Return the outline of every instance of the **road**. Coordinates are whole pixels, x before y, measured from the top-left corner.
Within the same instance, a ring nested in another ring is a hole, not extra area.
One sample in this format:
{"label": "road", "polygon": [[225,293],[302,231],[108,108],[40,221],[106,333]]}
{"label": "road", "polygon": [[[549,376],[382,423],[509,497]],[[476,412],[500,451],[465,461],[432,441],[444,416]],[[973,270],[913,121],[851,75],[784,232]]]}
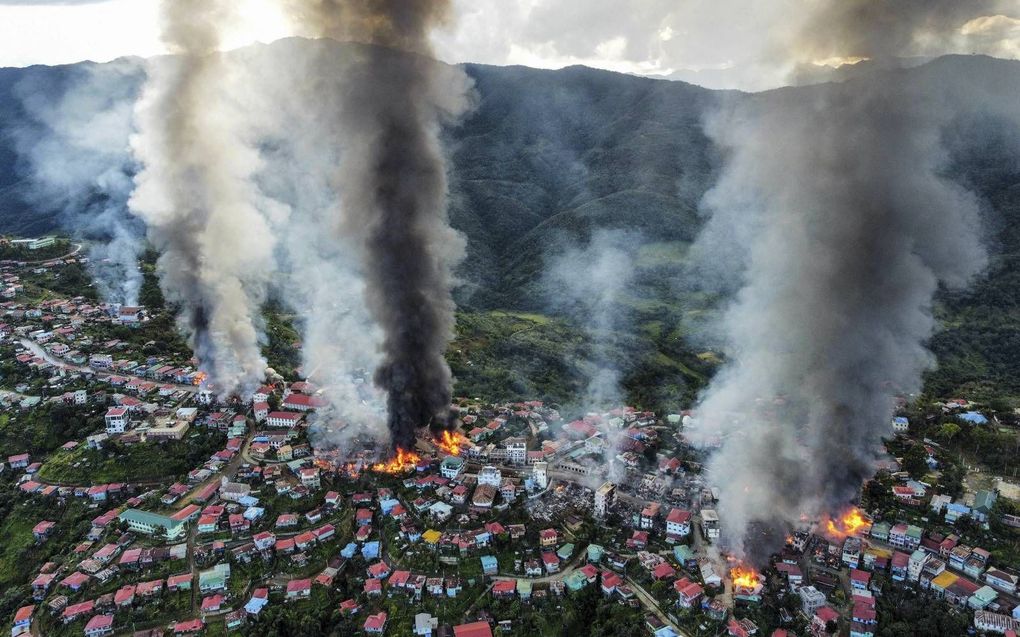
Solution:
{"label": "road", "polygon": [[73,250],[70,252],[64,255],[43,260],[20,262],[27,266],[54,263],[74,256],[80,252],[83,246],[81,243],[73,243]]}
{"label": "road", "polygon": [[[115,376],[146,382],[155,382],[150,379],[124,373],[115,374],[108,372],[100,371],[90,367],[72,364],[55,357],[47,351],[40,345],[29,339],[22,338],[18,341],[36,356],[42,358],[52,365],[64,369],[87,373],[95,374],[97,378],[107,378]],[[169,384],[176,389],[191,393],[198,392],[198,387],[188,384],[160,383],[161,384]]]}

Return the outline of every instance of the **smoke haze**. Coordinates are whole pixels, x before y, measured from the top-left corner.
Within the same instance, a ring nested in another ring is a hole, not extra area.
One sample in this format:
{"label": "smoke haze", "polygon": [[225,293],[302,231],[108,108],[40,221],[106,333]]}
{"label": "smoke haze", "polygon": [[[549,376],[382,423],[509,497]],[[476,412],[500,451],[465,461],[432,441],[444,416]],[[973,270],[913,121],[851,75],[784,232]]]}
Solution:
{"label": "smoke haze", "polygon": [[[935,363],[924,343],[933,332],[932,301],[938,286],[963,286],[985,266],[979,203],[972,194],[942,176],[948,159],[941,143],[941,130],[963,109],[979,110],[986,103],[977,83],[933,94],[928,85],[901,83],[895,72],[807,90],[787,89],[759,95],[719,110],[709,121],[708,133],[727,153],[721,177],[702,203],[712,216],[699,242],[703,256],[738,265],[741,286],[723,321],[732,357],[699,401],[699,426],[723,433],[723,446],[710,462],[709,477],[719,488],[725,547],[760,564],[781,545],[784,532],[804,520],[844,509],[871,475],[894,409],[894,396],[919,390],[922,372]],[[828,2],[819,4],[803,32],[787,47],[788,58],[809,60],[821,55],[876,58],[895,55],[904,43],[939,34],[945,26],[967,19],[957,10],[970,3],[917,3]],[[727,252],[709,249],[729,244]]]}
{"label": "smoke haze", "polygon": [[[365,304],[382,331],[381,360],[373,373],[376,385],[385,391],[389,434],[394,447],[412,447],[416,428],[429,425],[440,428],[448,424],[453,379],[443,354],[453,335],[455,306],[451,294],[451,269],[463,255],[464,239],[448,226],[446,211],[447,181],[439,137],[441,124],[461,114],[467,107],[468,80],[461,70],[443,67],[430,58],[429,32],[447,16],[448,3],[440,0],[409,3],[390,0],[359,2],[340,0],[289,0],[284,4],[301,34],[366,44],[346,69],[343,96],[336,113],[345,139],[336,186],[341,202],[338,233],[356,247],[365,286]],[[321,64],[336,65],[336,60],[322,59]],[[329,65],[316,75],[328,76]]]}
{"label": "smoke haze", "polygon": [[89,240],[90,271],[103,299],[113,303],[137,306],[142,277],[137,263],[143,246],[144,227],[127,209],[127,201],[133,187],[132,177],[135,167],[126,150],[132,129],[133,76],[138,73],[138,65],[128,60],[103,65],[89,65],[71,75],[67,87],[58,98],[48,95],[46,88],[26,79],[15,89],[31,122],[15,130],[14,137],[23,167],[32,183],[29,193],[33,204],[42,209],[59,211],[62,224],[74,238]]}
{"label": "smoke haze", "polygon": [[132,211],[146,222],[149,240],[160,253],[158,268],[162,290],[168,301],[179,306],[178,324],[187,335],[203,370],[209,373],[214,387],[222,396],[240,388],[251,388],[265,377],[266,363],[260,351],[259,311],[273,267],[273,236],[260,205],[268,207],[252,181],[261,164],[257,153],[242,135],[238,122],[241,105],[233,103],[220,89],[233,72],[218,50],[220,43],[219,27],[231,17],[224,3],[205,0],[165,0],[162,5],[162,35],[173,56],[152,61],[147,83],[137,109],[138,132],[131,145],[143,168],[135,179],[136,189],[130,201]]}

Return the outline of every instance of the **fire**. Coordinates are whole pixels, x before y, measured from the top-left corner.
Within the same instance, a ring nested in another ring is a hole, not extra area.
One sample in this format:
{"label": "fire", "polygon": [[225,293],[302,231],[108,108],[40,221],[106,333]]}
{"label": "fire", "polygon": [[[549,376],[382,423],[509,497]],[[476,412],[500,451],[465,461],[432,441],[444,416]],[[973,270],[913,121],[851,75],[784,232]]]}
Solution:
{"label": "fire", "polygon": [[439,438],[435,439],[435,444],[441,449],[449,455],[459,456],[464,446],[468,443],[468,439],[462,434],[458,432],[452,432],[444,430]]}
{"label": "fire", "polygon": [[208,374],[204,372],[196,372],[193,377],[193,385],[200,386],[208,378]]}
{"label": "fire", "polygon": [[421,459],[419,455],[413,452],[398,448],[395,456],[386,462],[372,465],[372,470],[376,472],[394,474],[403,473],[414,468]]}
{"label": "fire", "polygon": [[735,589],[758,590],[761,586],[761,577],[759,573],[751,567],[741,564],[734,567],[730,570],[730,575]]}
{"label": "fire", "polygon": [[870,523],[859,509],[855,507],[852,507],[835,520],[827,516],[824,520],[824,527],[828,535],[836,539],[844,539],[852,536],[856,536],[864,531]]}

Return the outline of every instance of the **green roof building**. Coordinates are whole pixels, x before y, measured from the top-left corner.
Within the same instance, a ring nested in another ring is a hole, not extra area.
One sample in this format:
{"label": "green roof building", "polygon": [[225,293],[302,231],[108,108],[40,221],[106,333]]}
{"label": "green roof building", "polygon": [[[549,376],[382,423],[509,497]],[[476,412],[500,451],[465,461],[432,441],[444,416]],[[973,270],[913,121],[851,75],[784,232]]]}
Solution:
{"label": "green roof building", "polygon": [[131,531],[149,535],[156,533],[158,529],[163,528],[169,541],[184,536],[186,525],[183,520],[177,520],[152,512],[135,509],[128,509],[119,514],[118,519],[127,523]]}
{"label": "green roof building", "polygon": [[199,588],[202,593],[219,590],[225,590],[230,576],[230,567],[229,563],[219,563],[212,568],[199,573]]}
{"label": "green roof building", "polygon": [[595,544],[590,544],[587,548],[587,558],[590,563],[600,563],[605,554],[605,549],[601,545]]}
{"label": "green roof building", "polygon": [[568,560],[573,555],[574,551],[575,545],[571,543],[565,543],[557,552],[557,556],[562,560]]}

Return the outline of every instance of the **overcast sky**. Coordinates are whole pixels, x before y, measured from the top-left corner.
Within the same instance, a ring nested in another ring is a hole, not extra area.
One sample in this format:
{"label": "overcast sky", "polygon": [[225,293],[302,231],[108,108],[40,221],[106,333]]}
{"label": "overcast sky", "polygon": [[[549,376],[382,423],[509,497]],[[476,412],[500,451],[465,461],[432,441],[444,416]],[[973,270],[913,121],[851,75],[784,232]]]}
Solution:
{"label": "overcast sky", "polygon": [[[551,68],[580,64],[620,71],[684,79],[712,86],[758,89],[781,84],[794,60],[776,52],[794,40],[808,10],[827,0],[535,0],[455,0],[455,20],[434,38],[438,54],[445,61],[514,64]],[[0,0],[0,66],[67,63],[87,59],[102,61],[125,55],[153,55],[163,51],[158,32],[158,0]],[[953,0],[968,9],[955,13],[934,32],[913,33],[907,53],[920,56],[948,53],[985,53],[1002,57],[1020,58],[1020,3],[979,0]],[[267,42],[292,34],[271,0],[232,0],[244,7],[244,19],[233,25],[226,41],[231,48],[255,41]],[[850,49],[827,51],[824,58],[795,61],[832,63],[856,56]],[[937,2],[899,0],[899,5],[934,6]],[[844,0],[849,4],[866,4],[868,0]]]}

